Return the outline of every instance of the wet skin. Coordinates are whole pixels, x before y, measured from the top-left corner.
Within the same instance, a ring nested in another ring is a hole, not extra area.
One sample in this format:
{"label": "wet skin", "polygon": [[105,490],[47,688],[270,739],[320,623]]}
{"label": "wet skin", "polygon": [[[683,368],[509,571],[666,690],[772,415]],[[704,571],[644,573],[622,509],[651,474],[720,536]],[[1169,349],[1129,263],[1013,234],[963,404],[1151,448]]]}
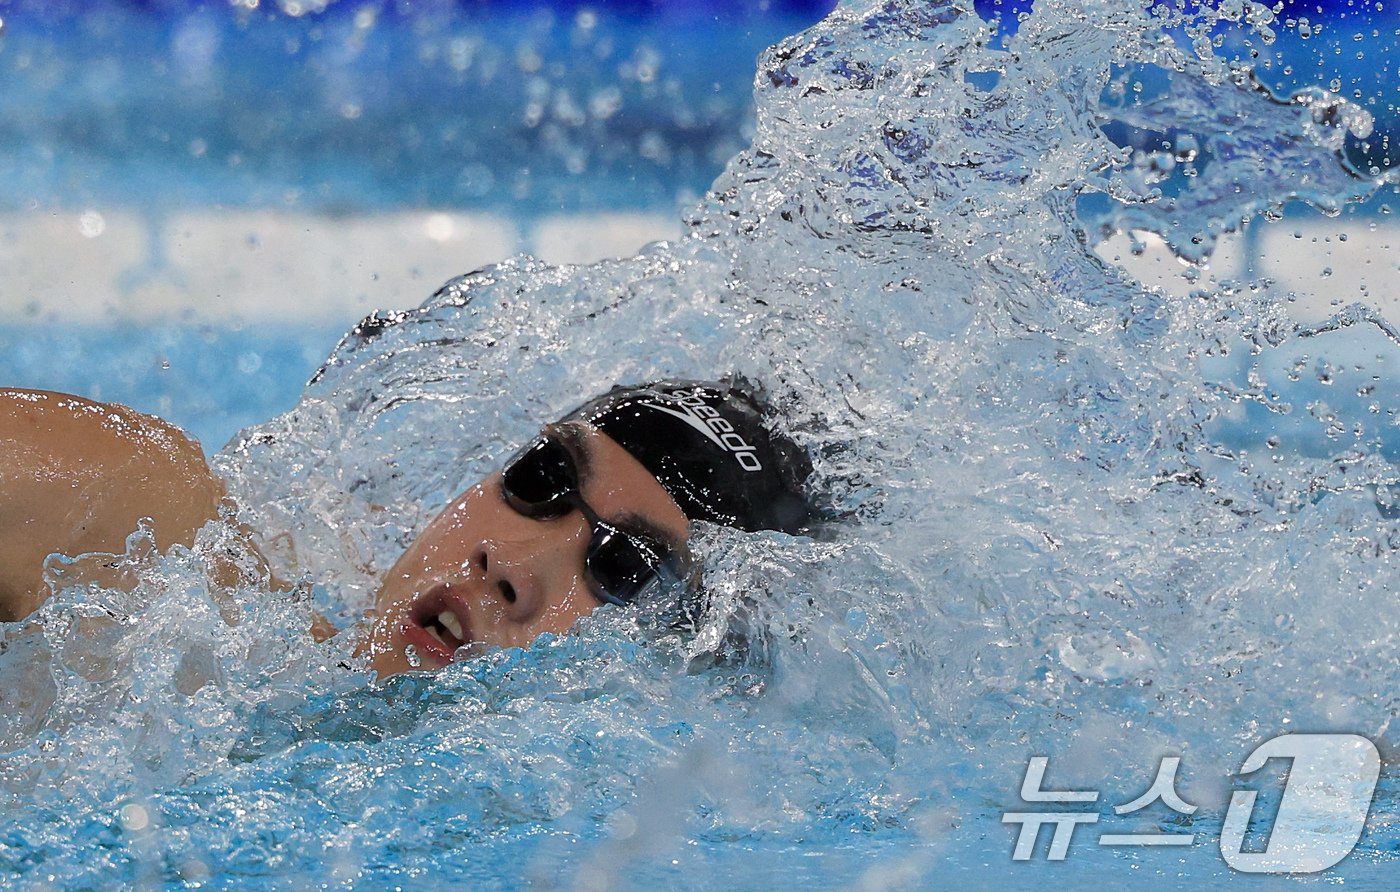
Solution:
{"label": "wet skin", "polygon": [[[202,524],[214,518],[225,487],[210,471],[197,444],[167,422],[123,407],[56,393],[0,388],[0,622],[22,619],[40,606],[50,593],[40,580],[44,558],[51,553],[119,552],[140,518],[152,518],[159,547],[192,543]],[[494,647],[526,646],[542,633],[562,634],[601,604],[590,588],[584,565],[591,529],[578,509],[551,519],[530,519],[505,503],[497,473],[463,493],[436,517],[387,573],[376,601],[376,615],[360,649],[380,676],[449,664],[461,644],[476,645],[459,653]],[[625,529],[642,529],[683,557],[688,530],[686,517],[657,480],[620,445],[590,425],[575,422],[547,427],[569,449],[579,474],[581,499],[602,519]],[[326,623],[312,628],[318,640],[335,633]],[[411,644],[420,659],[414,667],[405,652]]]}
{"label": "wet skin", "polygon": [[75,555],[91,552],[122,553],[126,537],[143,517],[151,519],[158,546],[191,545],[202,524],[215,517],[225,487],[209,470],[198,443],[167,422],[120,405],[100,403],[67,394],[0,387],[0,622],[16,621],[30,614],[50,595],[41,578],[44,561],[52,551]]}
{"label": "wet skin", "polygon": [[[504,499],[499,472],[468,489],[437,516],[391,568],[378,595],[373,627],[362,649],[379,675],[446,666],[456,653],[466,655],[486,648],[526,646],[543,633],[563,634],[602,603],[591,591],[584,564],[591,528],[578,509],[556,518],[532,519],[513,510]],[[626,529],[642,529],[683,555],[689,524],[683,512],[651,473],[612,439],[586,423],[571,422],[547,427],[569,450],[579,471],[581,499],[602,519]],[[421,664],[414,666],[405,650],[411,645]]]}

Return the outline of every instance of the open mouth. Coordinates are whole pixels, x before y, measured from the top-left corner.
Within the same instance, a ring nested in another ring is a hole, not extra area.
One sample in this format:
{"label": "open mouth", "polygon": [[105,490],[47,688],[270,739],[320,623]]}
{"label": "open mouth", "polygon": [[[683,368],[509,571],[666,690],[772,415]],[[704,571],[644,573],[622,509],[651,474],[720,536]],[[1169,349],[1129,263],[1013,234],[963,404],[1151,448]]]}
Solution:
{"label": "open mouth", "polygon": [[442,583],[432,588],[416,601],[402,627],[405,642],[413,645],[420,655],[444,665],[451,662],[456,651],[472,641],[469,615],[466,606],[452,595],[448,584]]}
{"label": "open mouth", "polygon": [[450,609],[441,611],[435,616],[422,623],[426,631],[441,643],[454,651],[458,647],[466,643],[461,624],[454,613]]}

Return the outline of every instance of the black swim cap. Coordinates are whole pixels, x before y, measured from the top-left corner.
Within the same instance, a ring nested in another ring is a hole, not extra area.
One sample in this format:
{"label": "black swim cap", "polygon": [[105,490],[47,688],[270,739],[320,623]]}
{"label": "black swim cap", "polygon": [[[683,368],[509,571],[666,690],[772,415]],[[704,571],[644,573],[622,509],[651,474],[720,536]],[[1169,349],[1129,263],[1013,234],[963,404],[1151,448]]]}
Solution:
{"label": "black swim cap", "polygon": [[741,382],[662,381],[638,386],[619,386],[569,413],[563,420],[589,422],[622,446],[656,477],[689,519],[707,521],[749,531],[769,529],[792,533],[804,527],[811,511],[801,487],[812,467],[801,447],[763,426],[760,398]]}

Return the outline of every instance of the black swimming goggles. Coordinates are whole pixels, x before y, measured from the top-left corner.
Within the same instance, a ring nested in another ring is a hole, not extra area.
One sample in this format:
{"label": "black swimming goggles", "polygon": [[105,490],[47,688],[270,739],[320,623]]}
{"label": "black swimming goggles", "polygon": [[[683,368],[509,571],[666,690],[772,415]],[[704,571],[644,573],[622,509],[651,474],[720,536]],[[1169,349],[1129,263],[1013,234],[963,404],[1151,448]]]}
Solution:
{"label": "black swimming goggles", "polygon": [[577,507],[590,526],[591,538],[585,557],[585,576],[595,597],[608,604],[631,605],[652,584],[680,581],[683,572],[680,559],[667,547],[645,533],[623,529],[600,518],[581,498],[576,463],[568,448],[556,437],[546,433],[525,447],[507,462],[502,472],[502,486],[506,501],[514,511],[526,517],[540,520],[564,516]]}

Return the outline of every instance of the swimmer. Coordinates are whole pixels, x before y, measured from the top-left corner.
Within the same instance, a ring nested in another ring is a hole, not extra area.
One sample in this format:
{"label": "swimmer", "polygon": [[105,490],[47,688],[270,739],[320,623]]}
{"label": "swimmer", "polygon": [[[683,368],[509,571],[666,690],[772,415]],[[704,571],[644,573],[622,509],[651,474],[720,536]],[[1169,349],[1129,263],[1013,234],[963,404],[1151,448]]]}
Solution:
{"label": "swimmer", "polygon": [[[601,604],[631,605],[653,591],[694,592],[698,579],[688,544],[691,522],[703,521],[747,530],[800,531],[811,517],[802,486],[812,467],[800,448],[764,425],[762,403],[744,384],[669,381],[614,389],[546,426],[496,473],[466,490],[434,518],[385,575],[361,652],[380,676],[443,665],[486,648],[527,646],[542,633],[562,634]],[[214,518],[225,489],[206,464],[199,446],[168,422],[122,407],[55,393],[0,389],[0,620],[14,621],[37,609],[48,595],[40,573],[49,553],[118,552],[141,516],[152,518],[158,548],[191,544],[202,523]]]}

